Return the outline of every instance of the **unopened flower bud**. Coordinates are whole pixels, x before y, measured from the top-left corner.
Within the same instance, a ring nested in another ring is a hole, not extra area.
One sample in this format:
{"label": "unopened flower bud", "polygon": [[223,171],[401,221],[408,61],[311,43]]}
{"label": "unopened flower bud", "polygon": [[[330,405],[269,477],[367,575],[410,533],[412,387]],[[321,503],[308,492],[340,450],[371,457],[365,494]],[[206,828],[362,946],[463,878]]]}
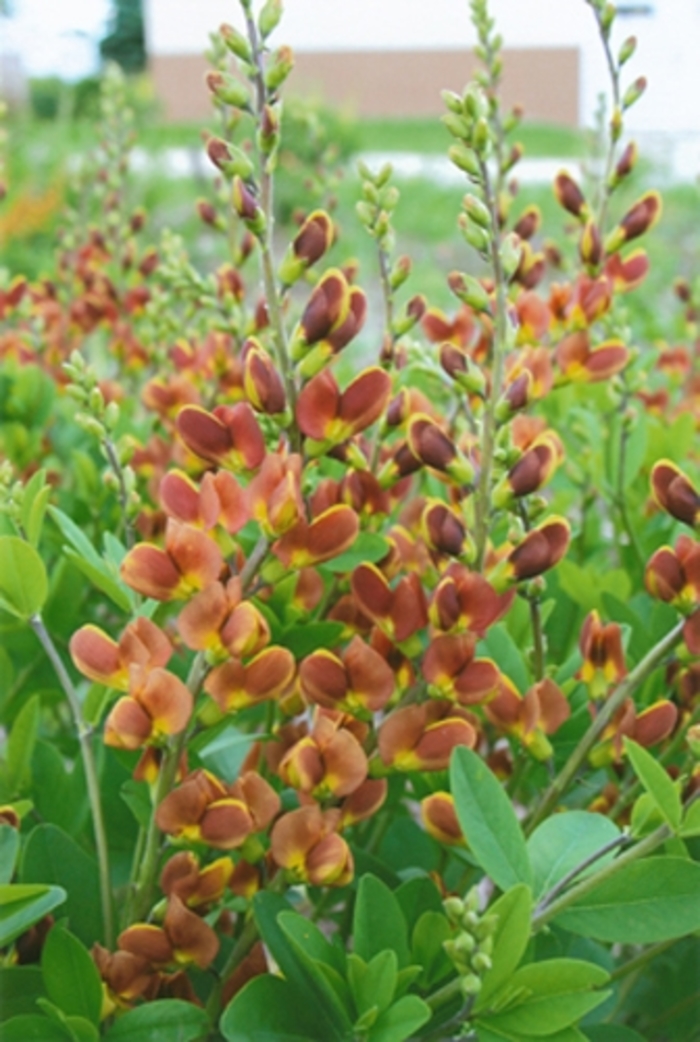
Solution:
{"label": "unopened flower bud", "polygon": [[629,60],[635,52],[637,45],[637,40],[635,36],[630,36],[622,44],[618,53],[618,65],[621,66]]}
{"label": "unopened flower bud", "polygon": [[273,92],[278,90],[287,78],[291,71],[294,65],[293,53],[291,48],[285,45],[279,48],[274,54],[265,72],[265,83],[268,89]]}
{"label": "unopened flower bud", "polygon": [[464,196],[462,205],[464,210],[471,219],[482,228],[486,229],[490,229],[491,225],[491,215],[487,207],[480,198],[470,194]]}
{"label": "unopened flower bud", "polygon": [[395,262],[389,275],[389,284],[393,290],[398,289],[406,280],[409,276],[411,271],[411,259],[406,255],[401,255]]}
{"label": "unopened flower bud", "polygon": [[567,172],[561,171],[556,177],[554,183],[554,192],[558,202],[568,212],[580,219],[585,218],[586,206],[585,198],[578,185]]}
{"label": "unopened flower bud", "polygon": [[502,240],[499,252],[501,263],[505,277],[509,279],[514,275],[518,268],[520,262],[522,251],[522,244],[516,233],[511,233]]}
{"label": "unopened flower bud", "polygon": [[451,146],[448,151],[448,156],[452,163],[472,178],[479,179],[481,175],[481,171],[479,162],[473,150],[460,143]]}
{"label": "unopened flower bud", "polygon": [[279,23],[282,17],[283,9],[281,0],[266,0],[260,12],[258,22],[258,27],[263,40],[267,38],[272,33]]}
{"label": "unopened flower bud", "polygon": [[442,90],[441,95],[446,107],[449,111],[458,115],[461,115],[463,111],[463,101],[460,95],[450,90]]}
{"label": "unopened flower bud", "polygon": [[448,919],[452,925],[456,925],[460,922],[464,909],[464,904],[461,898],[454,896],[450,896],[443,901],[443,908]]}
{"label": "unopened flower bud", "polygon": [[490,238],[487,232],[482,228],[469,219],[465,213],[461,213],[458,218],[458,225],[466,242],[480,253],[485,255],[488,251],[490,243]]}
{"label": "unopened flower bud", "polygon": [[480,951],[473,956],[471,963],[472,967],[477,974],[482,975],[492,968],[492,960],[488,955]]}
{"label": "unopened flower bud", "polygon": [[448,275],[448,285],[452,292],[464,303],[479,312],[490,312],[491,306],[491,299],[488,293],[480,281],[474,277],[465,273],[454,271]]}
{"label": "unopened flower bud", "polygon": [[689,727],[686,735],[688,746],[692,754],[696,759],[700,760],[700,724],[694,724]]}
{"label": "unopened flower bud", "polygon": [[646,89],[647,85],[647,81],[645,77],[639,77],[628,87],[623,96],[622,103],[623,110],[630,108],[642,95]]}
{"label": "unopened flower bud", "polygon": [[473,997],[481,991],[482,985],[481,979],[476,974],[468,974],[468,975],[461,977],[459,984],[462,994],[467,998]]}
{"label": "unopened flower bud", "polygon": [[246,37],[232,26],[228,24],[222,24],[220,28],[219,33],[229,51],[243,61],[250,62],[251,58],[251,51],[249,42]]}
{"label": "unopened flower bud", "polygon": [[247,86],[231,74],[213,70],[206,74],[205,80],[208,88],[219,101],[236,108],[248,110],[250,106],[250,99]]}

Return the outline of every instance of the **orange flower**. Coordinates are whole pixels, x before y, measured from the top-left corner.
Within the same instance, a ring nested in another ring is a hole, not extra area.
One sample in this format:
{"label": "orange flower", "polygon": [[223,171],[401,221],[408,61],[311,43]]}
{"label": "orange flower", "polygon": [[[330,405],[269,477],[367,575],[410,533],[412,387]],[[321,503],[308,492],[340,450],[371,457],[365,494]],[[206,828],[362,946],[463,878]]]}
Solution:
{"label": "orange flower", "polygon": [[286,814],[275,823],[271,835],[271,852],[276,863],[285,870],[290,879],[296,882],[305,882],[315,886],[345,886],[352,880],[354,869],[353,858],[347,843],[336,831],[339,821],[339,810],[322,812],[318,805],[314,804],[301,807]]}
{"label": "orange flower", "polygon": [[459,453],[454,443],[436,422],[427,415],[419,413],[412,416],[408,422],[407,433],[408,445],[413,456],[424,465],[446,474],[461,485],[469,485],[474,479],[474,469],[471,463]]}
{"label": "orange flower", "polygon": [[167,909],[162,927],[146,923],[134,924],[120,934],[117,942],[120,950],[141,958],[158,967],[195,964],[201,969],[206,969],[218,953],[219,941],[213,929],[202,919],[183,904],[179,897],[173,895],[168,898]]}
{"label": "orange flower", "polygon": [[548,759],[552,754],[552,748],[546,736],[554,734],[570,715],[570,705],[560,689],[549,677],[542,680],[529,689],[522,697],[508,678],[503,677],[498,694],[484,708],[485,715],[493,724],[516,737],[538,761]]}
{"label": "orange flower", "polygon": [[325,369],[308,382],[301,392],[297,401],[296,414],[299,427],[306,436],[319,442],[335,444],[343,442],[373,424],[385,410],[391,393],[391,380],[386,371],[376,366],[363,370],[342,393],[330,369]]}
{"label": "orange flower", "polygon": [[337,709],[356,715],[376,712],[385,706],[394,692],[395,680],[393,670],[382,656],[356,635],[342,655],[338,656],[326,649],[320,649],[305,658],[300,665],[299,677],[302,694],[309,701],[328,708]]}
{"label": "orange flower", "polygon": [[645,572],[645,585],[650,594],[674,605],[680,612],[691,613],[700,602],[700,543],[683,534],[677,541],[675,550],[668,546],[662,547],[653,554],[648,563]]}
{"label": "orange flower", "polygon": [[654,499],[661,508],[673,517],[692,527],[700,525],[700,495],[682,470],[670,460],[661,460],[654,465],[651,475],[651,488]]}
{"label": "orange flower", "polygon": [[494,662],[489,659],[474,659],[476,640],[473,635],[462,633],[451,635],[439,635],[432,640],[423,658],[422,667],[423,674],[429,685],[429,692],[438,697],[448,698],[464,706],[480,704],[492,697],[498,689],[500,673]]}
{"label": "orange flower", "polygon": [[563,446],[555,431],[547,430],[533,441],[494,490],[493,501],[497,507],[504,508],[511,506],[516,499],[539,490],[549,481],[564,456]]}
{"label": "orange flower", "polygon": [[340,351],[358,334],[364,322],[367,304],[365,295],[359,287],[350,286],[342,269],[335,268],[327,271],[319,281],[313,291],[292,338],[290,349],[293,360],[300,361],[299,370],[302,376],[310,378],[322,369],[329,358]]}
{"label": "orange flower", "polygon": [[309,793],[319,800],[324,800],[329,796],[342,797],[353,793],[366,779],[368,767],[366,756],[357,738],[349,731],[342,727],[343,715],[319,708],[315,714],[314,725],[309,735],[304,737],[288,750],[279,765],[278,771],[283,782],[304,793]]}
{"label": "orange flower", "polygon": [[213,539],[204,532],[194,527],[169,520],[167,525],[164,550],[150,543],[137,544],[125,557],[120,568],[122,579],[139,593],[157,600],[166,601],[177,599],[184,599],[218,579],[223,568],[223,559],[220,549]]}
{"label": "orange flower", "polygon": [[452,749],[461,744],[473,749],[477,740],[477,730],[475,718],[471,714],[449,702],[432,700],[419,705],[410,705],[395,711],[383,723],[379,732],[378,745],[380,755],[385,765],[401,771],[447,770]]}
{"label": "orange flower", "polygon": [[569,334],[560,341],[555,349],[554,358],[560,372],[555,382],[559,385],[566,382],[598,382],[609,378],[624,369],[629,359],[629,351],[621,341],[615,340],[606,341],[592,349],[588,331],[578,331]]}
{"label": "orange flower", "polygon": [[299,522],[305,514],[300,485],[301,479],[301,458],[296,453],[286,456],[276,453],[270,453],[265,459],[258,473],[251,481],[247,489],[249,508],[252,515],[259,523],[264,534],[271,538],[279,537]]}
{"label": "orange flower", "polygon": [[366,563],[357,567],[352,574],[351,581],[352,592],[362,612],[372,619],[391,640],[399,644],[407,640],[427,623],[427,609],[421,579],[413,573],[401,579],[396,588],[392,590],[380,570],[373,564]]}
{"label": "orange flower", "polygon": [[504,562],[496,566],[490,579],[497,590],[504,582],[508,584],[532,578],[539,575],[555,566],[565,554],[570,540],[570,526],[564,518],[555,516],[549,518],[528,532],[523,539],[508,555]]}
{"label": "orange flower", "polygon": [[234,868],[232,860],[228,857],[219,858],[202,868],[197,857],[191,852],[182,851],[171,857],[164,867],[160,879],[160,888],[169,897],[175,894],[189,908],[201,913],[220,900],[229,882]]}
{"label": "orange flower", "polygon": [[193,707],[193,697],[186,685],[175,675],[159,667],[147,670],[139,666],[132,666],[130,672],[129,694],[119,699],[110,712],[105,724],[104,740],[107,745],[132,750],[160,740],[167,736],[182,733],[191,718]]}
{"label": "orange flower", "polygon": [[199,486],[182,471],[174,470],[165,474],[160,483],[159,494],[161,505],[168,516],[181,523],[210,531],[216,524],[222,524],[231,535],[240,530],[250,518],[245,493],[234,477],[228,471],[206,472]]}
{"label": "orange flower", "polygon": [[472,571],[457,562],[452,562],[444,572],[434,592],[429,609],[430,621],[435,628],[443,632],[459,632],[467,630],[481,637],[491,625],[507,611],[513,599],[513,592],[498,595],[488,581],[478,573]]}
{"label": "orange flower", "polygon": [[466,539],[466,527],[457,513],[440,501],[433,501],[426,504],[421,516],[421,528],[425,541],[432,551],[453,556],[458,556],[463,552]]}
{"label": "orange flower", "polygon": [[310,522],[301,519],[278,539],[272,548],[273,552],[286,568],[297,570],[327,561],[350,549],[359,532],[359,520],[354,510],[348,506],[339,504],[324,511]]}
{"label": "orange flower", "polygon": [[177,417],[177,429],[188,448],[200,458],[235,471],[256,470],[264,460],[266,450],[264,438],[252,408],[246,401],[232,406],[220,405],[210,412],[198,406],[192,405],[182,408]]}
{"label": "orange flower", "polygon": [[194,596],[180,613],[177,623],[178,630],[185,644],[193,650],[208,651],[213,659],[230,657],[245,658],[255,655],[263,649],[270,639],[270,630],[265,618],[251,602],[243,600],[240,579],[233,576],[225,586],[219,582],[210,584]]}
{"label": "orange flower", "polygon": [[420,805],[421,819],[427,832],[439,842],[453,846],[457,845],[465,846],[465,838],[457,818],[453,796],[450,792],[441,791],[433,793],[422,800]]}
{"label": "orange flower", "polygon": [[149,959],[144,956],[121,950],[113,953],[96,943],[91,950],[92,958],[104,983],[106,990],[107,1008],[110,1013],[117,1007],[126,1007],[142,997],[150,998],[157,988],[158,978]]}
{"label": "orange flower", "polygon": [[243,377],[246,396],[255,410],[270,415],[275,415],[284,412],[286,405],[286,396],[283,382],[271,358],[255,338],[249,338],[244,344],[241,354],[243,365]]}
{"label": "orange flower", "polygon": [[246,772],[233,785],[227,786],[208,771],[198,770],[188,776],[180,786],[169,793],[156,809],[156,821],[160,830],[186,841],[203,843],[216,849],[228,850],[240,847],[252,833],[266,829],[278,812],[280,805],[279,797],[264,779],[254,772]]}
{"label": "orange flower", "polygon": [[72,659],[77,669],[91,680],[119,690],[127,690],[129,686],[129,668],[133,663],[146,669],[166,666],[173,652],[172,644],[163,631],[147,617],[139,617],[126,627],[117,643],[96,626],[90,624],[82,627],[72,635],[69,647]]}
{"label": "orange flower", "polygon": [[204,689],[214,700],[223,712],[233,712],[269,699],[284,697],[292,688],[295,676],[296,666],[294,657],[288,649],[276,645],[265,648],[245,664],[236,659],[232,659],[214,668],[207,676],[204,683]]}
{"label": "orange flower", "polygon": [[599,743],[592,749],[589,758],[592,765],[598,767],[612,763],[619,763],[624,753],[623,738],[627,736],[637,743],[645,747],[653,746],[668,737],[675,727],[679,711],[674,704],[666,700],[658,700],[638,714],[632,699],[627,699],[617,711],[603,732]]}
{"label": "orange flower", "polygon": [[618,683],[626,674],[620,627],[617,623],[601,624],[597,611],[591,611],[585,619],[580,637],[579,646],[583,659],[583,663],[577,675],[588,686],[590,697],[596,699],[604,697],[612,686]]}

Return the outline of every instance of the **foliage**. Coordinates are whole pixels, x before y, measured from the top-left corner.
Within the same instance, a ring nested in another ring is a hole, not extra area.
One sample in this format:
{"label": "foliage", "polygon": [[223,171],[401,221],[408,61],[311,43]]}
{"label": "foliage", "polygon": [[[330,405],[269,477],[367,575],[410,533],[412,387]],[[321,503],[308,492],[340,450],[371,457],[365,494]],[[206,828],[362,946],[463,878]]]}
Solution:
{"label": "foliage", "polygon": [[100,43],[100,52],[104,61],[115,62],[126,72],[131,73],[140,72],[145,68],[146,60],[143,9],[142,0],[114,0],[112,20],[110,31]]}
{"label": "foliage", "polygon": [[182,235],[152,227],[128,177],[133,128],[122,77],[111,68],[102,87],[99,143],[77,175],[49,276],[3,275],[0,284],[0,600],[3,754],[0,770],[0,978],[3,1039],[401,1042],[408,1039],[536,1040],[692,1039],[698,916],[700,598],[697,289],[684,279],[676,284],[684,343],[651,346],[636,330],[632,299],[653,277],[637,241],[657,224],[662,199],[633,179],[637,148],[624,140],[625,112],[641,97],[643,80],[626,81],[634,41],[613,47],[614,7],[590,0],[610,69],[611,108],[598,180],[557,175],[553,193],[566,227],[557,234],[553,211],[520,202],[513,179],[522,149],[511,141],[520,117],[499,107],[500,43],[484,0],[471,2],[483,69],[462,94],[444,94],[450,160],[465,176],[454,262],[439,304],[395,242],[403,204],[391,168],[360,167],[355,217],[373,252],[370,273],[349,258],[334,195],[350,189],[322,171],[344,143],[318,130],[305,157],[308,196],[287,185],[296,223],[290,235],[275,228],[275,190],[296,165],[285,144],[281,95],[294,55],[268,44],[282,6],[242,0],[241,28],[223,26],[213,39],[208,79],[218,126],[204,146],[218,178],[196,206],[216,260],[192,256]]}

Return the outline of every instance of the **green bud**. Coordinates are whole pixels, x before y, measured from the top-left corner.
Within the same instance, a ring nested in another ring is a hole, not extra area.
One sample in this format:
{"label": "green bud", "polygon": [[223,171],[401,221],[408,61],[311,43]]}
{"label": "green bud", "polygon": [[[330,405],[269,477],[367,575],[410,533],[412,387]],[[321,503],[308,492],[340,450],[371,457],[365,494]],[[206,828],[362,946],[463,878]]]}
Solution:
{"label": "green bud", "polygon": [[458,225],[466,242],[480,253],[485,255],[488,251],[490,242],[490,238],[487,232],[468,218],[466,214],[463,213],[458,216]]}
{"label": "green bud", "polygon": [[460,922],[464,909],[464,904],[462,900],[455,896],[447,897],[443,902],[443,908],[448,919],[452,925],[456,925]]}
{"label": "green bud", "polygon": [[250,45],[246,37],[232,26],[228,24],[222,24],[220,28],[219,33],[229,51],[243,61],[250,62],[252,57]]}
{"label": "green bud", "polygon": [[441,122],[454,137],[461,140],[468,140],[471,136],[471,125],[464,117],[452,112],[448,112],[441,117]]}
{"label": "green bud", "polygon": [[488,151],[491,143],[491,131],[486,117],[481,117],[475,124],[472,140],[473,146],[477,153],[484,154]]}
{"label": "green bud", "polygon": [[452,163],[467,174],[472,178],[481,180],[481,167],[474,151],[461,144],[451,145],[448,151],[448,156]]}
{"label": "green bud", "polygon": [[492,961],[490,957],[482,952],[477,952],[473,957],[471,961],[471,965],[475,972],[481,976],[492,968]]}
{"label": "green bud", "polygon": [[375,175],[374,180],[375,185],[379,188],[383,187],[389,180],[393,172],[393,168],[391,163],[385,163],[377,174]]}
{"label": "green bud", "polygon": [[360,220],[366,227],[371,228],[374,221],[375,211],[371,204],[367,202],[361,201],[356,203],[355,210]]}
{"label": "green bud", "polygon": [[517,270],[520,262],[522,249],[521,242],[518,236],[514,233],[510,233],[502,241],[499,252],[501,263],[505,277],[510,280]]}
{"label": "green bud", "polygon": [[482,982],[480,978],[474,974],[467,974],[460,979],[460,989],[465,998],[473,997],[481,991],[482,986]]}
{"label": "green bud", "polygon": [[476,951],[476,940],[471,934],[464,932],[466,933],[461,933],[455,938],[453,951],[463,956],[470,956]]}
{"label": "green bud", "polygon": [[266,70],[264,78],[266,87],[271,91],[276,91],[284,82],[292,70],[294,64],[293,53],[290,47],[286,46],[281,46],[272,57],[271,61]]}
{"label": "green bud", "polygon": [[479,312],[490,312],[490,296],[479,280],[468,274],[460,272],[452,272],[448,277],[448,284],[453,293],[464,303]]}
{"label": "green bud", "polygon": [[115,401],[111,401],[106,407],[104,415],[104,424],[108,431],[113,431],[119,419],[120,412],[118,403]]}
{"label": "green bud", "polygon": [[478,121],[487,117],[489,112],[489,108],[487,96],[483,90],[471,84],[465,93],[463,101],[464,111],[473,121]]}
{"label": "green bud", "polygon": [[622,100],[622,107],[623,111],[629,108],[637,102],[646,89],[647,82],[645,77],[638,77],[627,89],[624,94]]}
{"label": "green bud", "polygon": [[463,99],[456,93],[449,90],[442,90],[441,95],[446,107],[450,112],[461,116],[463,111]]}
{"label": "green bud", "polygon": [[248,90],[245,84],[233,75],[219,71],[211,71],[206,76],[206,84],[209,89],[219,101],[237,108],[249,110],[250,106],[250,98]]}
{"label": "green bud", "polygon": [[621,66],[629,60],[635,52],[637,45],[636,37],[630,36],[622,44],[618,53],[618,65]]}
{"label": "green bud", "polygon": [[98,387],[93,387],[88,398],[88,407],[92,413],[101,415],[104,409],[104,399],[102,393]]}
{"label": "green bud", "polygon": [[83,413],[78,413],[75,417],[76,422],[85,432],[94,436],[99,440],[103,440],[106,434],[104,426],[101,422],[94,417]]}
{"label": "green bud", "polygon": [[601,27],[605,36],[608,36],[616,14],[616,10],[613,3],[606,3],[601,8]]}
{"label": "green bud", "polygon": [[267,0],[260,12],[258,22],[258,27],[263,41],[272,33],[279,23],[282,17],[283,9],[281,0]]}
{"label": "green bud", "polygon": [[491,229],[491,215],[485,203],[475,195],[467,194],[462,201],[463,208],[470,218],[477,224],[485,229]]}

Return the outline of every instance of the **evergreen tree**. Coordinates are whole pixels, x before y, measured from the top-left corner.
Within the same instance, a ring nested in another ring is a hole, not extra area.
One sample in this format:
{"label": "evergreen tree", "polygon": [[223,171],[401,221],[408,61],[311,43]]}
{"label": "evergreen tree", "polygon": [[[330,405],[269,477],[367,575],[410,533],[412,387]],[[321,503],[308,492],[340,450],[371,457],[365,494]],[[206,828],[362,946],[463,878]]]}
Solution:
{"label": "evergreen tree", "polygon": [[127,72],[139,72],[145,68],[146,58],[143,13],[142,0],[113,0],[114,7],[110,31],[100,44],[100,52],[103,59],[117,62]]}

